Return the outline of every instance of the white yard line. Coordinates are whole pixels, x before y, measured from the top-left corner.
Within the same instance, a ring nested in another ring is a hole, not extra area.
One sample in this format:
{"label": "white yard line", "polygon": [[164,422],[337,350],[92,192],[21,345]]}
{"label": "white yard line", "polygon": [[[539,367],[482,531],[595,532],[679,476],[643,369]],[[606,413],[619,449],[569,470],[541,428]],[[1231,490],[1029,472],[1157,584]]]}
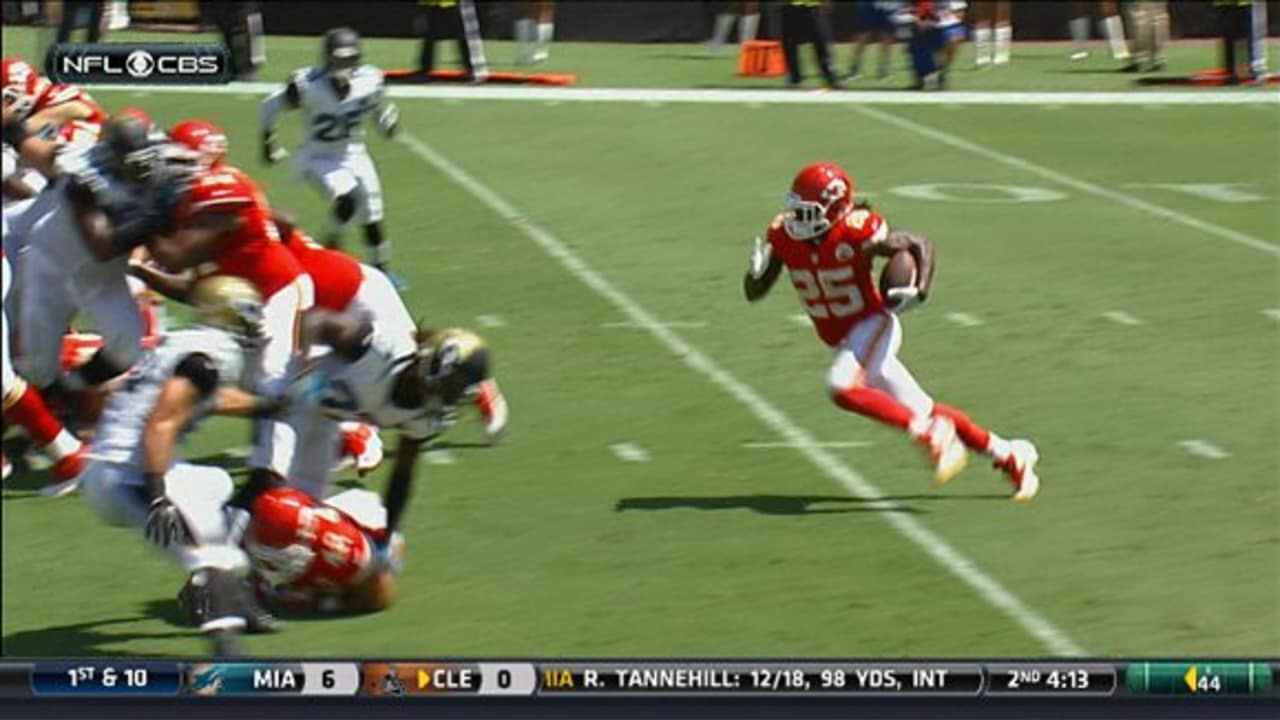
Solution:
{"label": "white yard line", "polygon": [[[702,328],[708,324],[704,321],[669,321],[660,323],[666,327],[675,328]],[[612,329],[625,328],[636,328],[643,329],[643,326],[633,321],[624,321],[620,322],[611,322],[601,323],[599,327]]]}
{"label": "white yard line", "polygon": [[972,314],[960,312],[948,312],[945,317],[955,324],[965,327],[974,327],[982,325],[983,321]]}
{"label": "white yard line", "polygon": [[424,453],[423,458],[428,464],[440,466],[447,465],[454,465],[458,461],[455,455],[451,450],[444,448],[430,449]]}
{"label": "white yard line", "polygon": [[644,448],[633,442],[622,442],[610,445],[610,448],[619,459],[625,462],[648,462],[651,458],[650,453]]}
{"label": "white yard line", "polygon": [[1280,320],[1280,308],[1276,308],[1274,309],[1268,309],[1261,311],[1266,315],[1275,320]]}
{"label": "white yard line", "polygon": [[[1214,224],[1106,187],[1082,180],[941,130],[886,112],[858,104],[851,107],[854,111],[862,115],[958,149],[963,150],[1085,193],[1095,195],[1153,216],[1172,221],[1195,230],[1260,251],[1275,257],[1280,257],[1280,245],[1265,241],[1242,232]],[[1280,92],[1274,95],[1280,101]]]}
{"label": "white yard line", "polygon": [[[783,89],[602,88],[526,86],[412,85],[389,85],[387,95],[397,99],[512,100],[522,101],[599,102],[737,104],[915,105],[1148,105],[1154,103],[1173,105],[1280,105],[1280,93],[1226,90],[1107,92],[955,92],[933,93],[890,91],[800,92]],[[87,85],[88,89],[96,91],[142,91],[160,93],[210,94],[251,94],[264,95],[279,89],[280,84],[271,82],[235,82],[225,85],[197,86],[183,85]]]}
{"label": "white yard line", "polygon": [[1144,321],[1124,311],[1109,311],[1101,313],[1101,316],[1118,324],[1129,326],[1136,326],[1144,324]]}
{"label": "white yard line", "polygon": [[477,323],[483,327],[491,328],[506,327],[506,322],[502,316],[496,315],[480,315],[476,317]]}
{"label": "white yard line", "polygon": [[1189,453],[1206,459],[1219,460],[1229,458],[1230,454],[1215,444],[1206,440],[1200,439],[1192,439],[1179,442],[1178,445]]}
{"label": "white yard line", "polygon": [[[849,448],[860,448],[871,447],[873,443],[866,441],[843,441],[823,442],[819,441],[805,447],[838,449]],[[750,442],[742,443],[742,447],[754,449],[794,449],[802,447],[793,442],[783,441],[779,442]]]}
{"label": "white yard line", "polygon": [[[854,496],[868,501],[868,508],[885,509],[896,507],[879,487],[828,450],[815,446],[817,439],[750,386],[740,380],[671,329],[665,326],[650,312],[589,265],[565,243],[531,219],[490,188],[411,133],[403,132],[399,139],[428,165],[443,173],[537,245],[577,279],[647,331],[671,353],[722,391],[734,398],[781,439],[796,444],[796,451]],[[937,533],[907,514],[888,512],[875,514],[987,602],[1004,614],[1053,655],[1082,656],[1088,653],[1059,627],[978,566],[976,562]]]}

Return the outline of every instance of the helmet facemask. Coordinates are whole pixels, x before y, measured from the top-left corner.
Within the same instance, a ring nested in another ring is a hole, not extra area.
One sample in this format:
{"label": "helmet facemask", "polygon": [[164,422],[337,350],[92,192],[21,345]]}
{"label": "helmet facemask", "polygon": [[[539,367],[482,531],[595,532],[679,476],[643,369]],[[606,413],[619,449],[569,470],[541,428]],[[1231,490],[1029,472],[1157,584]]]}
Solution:
{"label": "helmet facemask", "polygon": [[784,221],[784,226],[788,234],[796,239],[807,240],[819,237],[830,229],[832,222],[828,219],[827,214],[832,204],[839,202],[839,198],[826,204],[820,202],[806,200],[795,193],[788,193],[786,197],[787,211]]}

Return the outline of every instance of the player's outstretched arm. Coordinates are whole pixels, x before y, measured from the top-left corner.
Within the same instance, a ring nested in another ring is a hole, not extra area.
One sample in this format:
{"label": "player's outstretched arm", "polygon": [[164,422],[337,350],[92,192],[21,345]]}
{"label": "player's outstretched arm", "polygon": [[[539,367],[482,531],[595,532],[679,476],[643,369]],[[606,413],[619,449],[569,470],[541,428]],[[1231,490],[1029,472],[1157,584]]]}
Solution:
{"label": "player's outstretched arm", "polygon": [[186,356],[177,365],[172,376],[163,386],[145,426],[142,441],[142,466],[153,500],[164,495],[163,478],[173,464],[178,439],[183,428],[188,424],[199,401],[214,391],[218,384],[218,372],[210,357],[197,351]]}
{"label": "player's outstretched arm", "polygon": [[757,237],[751,254],[749,267],[744,277],[743,282],[744,295],[749,302],[755,302],[765,297],[774,285],[782,270],[782,262],[772,254],[771,246]]}
{"label": "player's outstretched arm", "polygon": [[273,164],[283,159],[288,154],[276,145],[276,121],[278,116],[282,111],[295,109],[300,106],[300,92],[295,81],[291,79],[287,84],[267,97],[262,103],[260,109],[260,125],[262,137],[262,160],[267,164]]}
{"label": "player's outstretched arm", "polygon": [[384,499],[387,515],[386,535],[389,539],[397,528],[408,501],[417,461],[424,441],[402,434],[396,452],[394,463]]}

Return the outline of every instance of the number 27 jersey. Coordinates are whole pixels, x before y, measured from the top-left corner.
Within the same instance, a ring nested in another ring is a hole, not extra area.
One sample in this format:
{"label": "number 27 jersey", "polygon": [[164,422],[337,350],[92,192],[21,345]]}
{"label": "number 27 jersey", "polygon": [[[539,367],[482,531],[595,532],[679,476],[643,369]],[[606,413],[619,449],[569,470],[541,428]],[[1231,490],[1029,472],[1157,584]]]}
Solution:
{"label": "number 27 jersey", "polygon": [[767,238],[773,253],[786,267],[793,285],[820,338],[829,346],[836,347],[859,321],[884,310],[884,303],[872,275],[873,256],[868,246],[881,240],[888,235],[888,225],[881,215],[865,208],[855,208],[817,240],[799,240],[791,237],[785,229],[782,215],[778,216],[769,227]]}
{"label": "number 27 jersey", "polygon": [[363,143],[363,122],[367,114],[375,110],[382,101],[385,89],[383,72],[370,64],[356,67],[351,74],[349,91],[341,98],[334,89],[331,75],[319,67],[296,72],[291,82],[298,91],[299,104],[306,116],[306,139],[303,147],[313,154],[344,155],[350,143]]}

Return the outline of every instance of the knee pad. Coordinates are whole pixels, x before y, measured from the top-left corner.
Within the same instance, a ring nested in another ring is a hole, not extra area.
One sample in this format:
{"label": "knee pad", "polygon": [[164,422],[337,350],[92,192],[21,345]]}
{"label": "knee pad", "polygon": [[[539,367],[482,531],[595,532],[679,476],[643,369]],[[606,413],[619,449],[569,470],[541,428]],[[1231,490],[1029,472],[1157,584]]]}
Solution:
{"label": "knee pad", "polygon": [[339,196],[333,201],[333,213],[335,218],[341,223],[347,223],[354,217],[357,207],[356,197],[353,191]]}

